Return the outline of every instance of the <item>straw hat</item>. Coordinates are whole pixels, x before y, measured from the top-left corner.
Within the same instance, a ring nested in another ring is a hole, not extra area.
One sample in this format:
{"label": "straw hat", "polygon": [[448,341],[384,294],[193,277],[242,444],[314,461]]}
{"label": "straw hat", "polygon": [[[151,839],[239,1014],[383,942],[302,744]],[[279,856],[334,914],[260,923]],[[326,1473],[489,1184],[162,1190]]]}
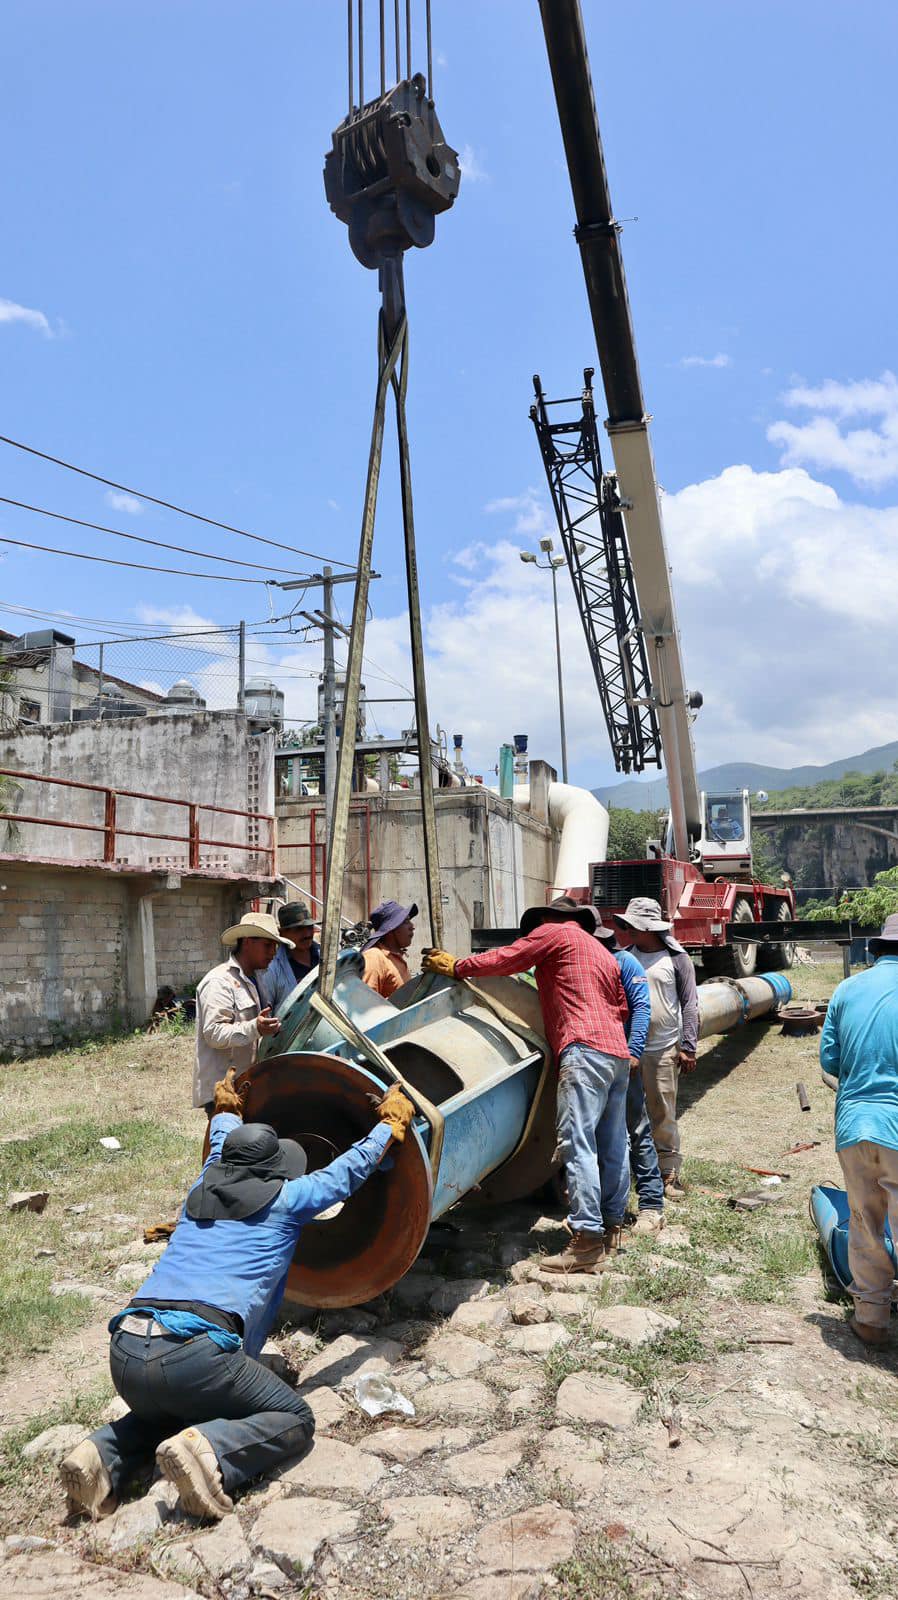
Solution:
{"label": "straw hat", "polygon": [[228,928],[221,934],[221,943],[230,949],[240,940],[246,938],[257,938],[273,941],[292,950],[292,944],[281,937],[275,917],[266,913],[247,913],[241,919],[239,923]]}

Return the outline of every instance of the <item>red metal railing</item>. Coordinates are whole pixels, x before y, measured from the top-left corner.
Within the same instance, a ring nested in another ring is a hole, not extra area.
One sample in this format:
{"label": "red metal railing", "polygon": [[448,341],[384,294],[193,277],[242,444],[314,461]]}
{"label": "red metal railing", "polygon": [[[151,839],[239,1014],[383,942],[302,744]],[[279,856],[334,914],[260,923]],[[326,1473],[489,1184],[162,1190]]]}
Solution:
{"label": "red metal railing", "polygon": [[[103,864],[115,862],[117,839],[136,838],[174,842],[186,845],[189,870],[198,870],[201,866],[201,845],[263,856],[267,876],[276,876],[276,845],[275,818],[270,814],[183,800],[177,797],[121,789],[11,769],[0,769],[0,777],[96,793],[104,797],[104,822],[89,823],[60,818],[0,810],[0,821],[99,833],[103,835]],[[122,827],[117,820],[117,803],[119,799],[137,800],[184,808],[187,812],[187,832],[183,834]],[[200,833],[200,812],[239,817],[267,825],[269,841],[265,844],[209,837]]]}

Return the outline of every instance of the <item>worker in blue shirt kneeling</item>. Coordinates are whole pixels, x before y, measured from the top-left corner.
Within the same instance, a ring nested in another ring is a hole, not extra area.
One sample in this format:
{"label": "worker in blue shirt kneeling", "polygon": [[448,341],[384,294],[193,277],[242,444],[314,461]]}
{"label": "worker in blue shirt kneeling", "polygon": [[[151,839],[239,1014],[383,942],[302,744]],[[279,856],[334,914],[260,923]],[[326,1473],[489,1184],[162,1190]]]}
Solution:
{"label": "worker in blue shirt kneeling", "polygon": [[306,1155],[295,1141],[281,1140],[267,1124],[242,1123],[242,1100],[231,1069],[216,1085],[209,1155],[189,1194],[167,1249],[127,1308],[111,1320],[110,1365],[114,1386],[130,1408],[128,1414],[96,1431],[61,1462],[60,1473],[71,1514],[86,1513],[95,1519],[114,1510],[121,1489],[154,1452],[160,1473],[177,1487],[181,1509],[198,1518],[218,1520],[233,1509],[232,1490],[300,1452],[313,1436],[314,1418],[306,1402],[257,1360],[283,1296],[289,1267],[303,1226],[329,1207],[350,1197],[376,1169],[392,1140],[402,1141],[415,1112],[410,1100],[394,1085],[378,1105],[379,1126],[322,1170],[306,1176]]}

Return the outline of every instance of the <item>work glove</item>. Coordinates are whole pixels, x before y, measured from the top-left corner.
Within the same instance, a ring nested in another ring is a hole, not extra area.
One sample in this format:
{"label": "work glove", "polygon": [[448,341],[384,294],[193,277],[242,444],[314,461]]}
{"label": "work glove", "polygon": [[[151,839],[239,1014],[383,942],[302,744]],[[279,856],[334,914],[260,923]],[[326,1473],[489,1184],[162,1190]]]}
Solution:
{"label": "work glove", "polygon": [[408,1127],[416,1114],[414,1105],[398,1086],[394,1083],[379,1102],[377,1108],[379,1119],[389,1127],[392,1137],[398,1142],[403,1142]]}
{"label": "work glove", "polygon": [[224,1078],[216,1082],[214,1088],[214,1115],[222,1113],[230,1113],[242,1117],[246,1090],[237,1088],[235,1078],[235,1069],[231,1066],[227,1071]]}
{"label": "work glove", "polygon": [[455,976],[456,958],[447,952],[437,948],[427,948],[422,953],[422,970],[426,973],[431,973],[452,978]]}

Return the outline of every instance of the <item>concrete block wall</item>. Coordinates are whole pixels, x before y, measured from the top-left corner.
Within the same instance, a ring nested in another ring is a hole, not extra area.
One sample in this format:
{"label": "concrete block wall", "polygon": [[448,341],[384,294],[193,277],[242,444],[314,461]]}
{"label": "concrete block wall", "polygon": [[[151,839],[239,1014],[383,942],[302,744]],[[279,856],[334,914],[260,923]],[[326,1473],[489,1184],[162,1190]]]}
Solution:
{"label": "concrete block wall", "polygon": [[[51,870],[36,863],[0,863],[0,1055],[9,1057],[107,1031],[119,1025],[143,1025],[150,1013],[157,983],[169,983],[176,987],[197,980],[222,958],[219,933],[248,908],[248,897],[238,884],[182,880],[180,887],[165,887],[165,879],[136,878],[86,869]],[[143,903],[144,916],[135,914]]]}

